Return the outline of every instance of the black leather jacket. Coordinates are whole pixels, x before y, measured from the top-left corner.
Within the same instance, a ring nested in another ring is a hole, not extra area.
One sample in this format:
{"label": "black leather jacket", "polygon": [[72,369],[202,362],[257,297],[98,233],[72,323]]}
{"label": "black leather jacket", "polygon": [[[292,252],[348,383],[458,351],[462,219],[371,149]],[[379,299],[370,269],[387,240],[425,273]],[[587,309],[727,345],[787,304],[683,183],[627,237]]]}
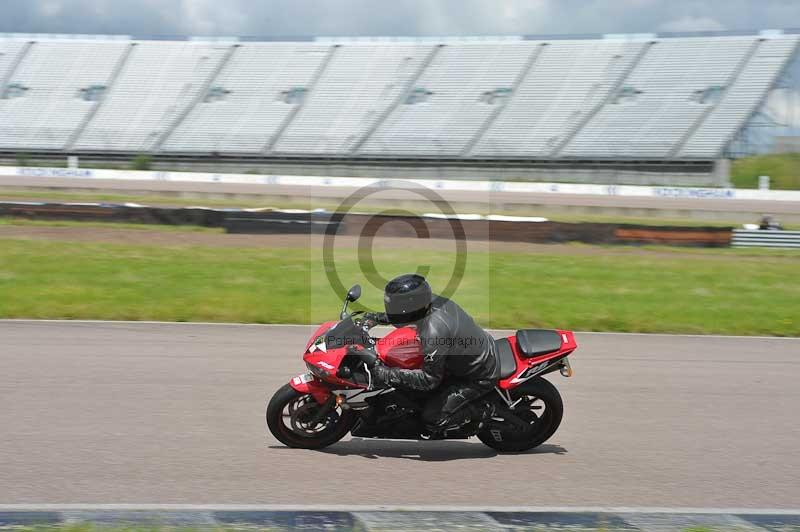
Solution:
{"label": "black leather jacket", "polygon": [[388,385],[423,391],[429,391],[437,388],[445,377],[465,381],[482,381],[497,380],[499,373],[499,365],[496,360],[494,339],[473,320],[461,307],[451,300],[435,295],[430,312],[416,323],[417,333],[422,346],[424,361],[422,368],[413,370],[387,367],[382,365],[376,366],[373,372],[376,380]]}

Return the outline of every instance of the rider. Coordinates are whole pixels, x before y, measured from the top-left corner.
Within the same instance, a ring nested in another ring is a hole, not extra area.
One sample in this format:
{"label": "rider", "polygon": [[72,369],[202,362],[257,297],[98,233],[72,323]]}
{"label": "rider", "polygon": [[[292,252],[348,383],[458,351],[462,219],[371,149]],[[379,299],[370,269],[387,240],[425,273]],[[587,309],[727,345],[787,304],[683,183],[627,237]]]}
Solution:
{"label": "rider", "polygon": [[447,387],[430,399],[423,409],[422,417],[432,437],[441,437],[445,431],[462,426],[474,419],[490,415],[491,404],[475,407],[473,402],[493,389],[499,377],[499,364],[495,352],[495,340],[484,330],[456,303],[446,298],[432,294],[431,287],[422,275],[406,274],[395,278],[386,285],[384,296],[386,315],[379,320],[397,327],[415,325],[425,359],[421,369],[403,369],[377,364],[372,368],[372,375],[377,384],[423,391],[434,391],[446,380]]}

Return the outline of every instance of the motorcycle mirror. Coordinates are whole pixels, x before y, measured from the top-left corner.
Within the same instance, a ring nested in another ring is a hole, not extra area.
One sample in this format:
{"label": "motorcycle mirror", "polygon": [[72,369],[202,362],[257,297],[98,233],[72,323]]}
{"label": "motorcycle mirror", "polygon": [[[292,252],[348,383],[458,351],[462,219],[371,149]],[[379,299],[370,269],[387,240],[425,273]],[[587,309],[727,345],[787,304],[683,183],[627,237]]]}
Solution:
{"label": "motorcycle mirror", "polygon": [[347,293],[346,300],[350,302],[353,302],[360,298],[361,294],[361,287],[359,284],[355,284]]}

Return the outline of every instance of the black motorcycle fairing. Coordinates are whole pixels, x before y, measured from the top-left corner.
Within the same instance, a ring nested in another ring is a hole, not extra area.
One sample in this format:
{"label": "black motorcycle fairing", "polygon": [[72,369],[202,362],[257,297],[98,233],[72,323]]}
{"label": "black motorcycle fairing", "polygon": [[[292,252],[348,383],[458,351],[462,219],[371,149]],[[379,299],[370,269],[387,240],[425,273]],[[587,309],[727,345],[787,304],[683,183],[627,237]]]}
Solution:
{"label": "black motorcycle fairing", "polygon": [[358,422],[351,432],[352,436],[361,437],[397,439],[418,439],[421,432],[424,427],[419,415],[424,402],[396,390],[384,393],[365,399],[370,408],[359,412],[360,414]]}
{"label": "black motorcycle fairing", "polygon": [[[394,390],[389,393],[384,393],[365,399],[370,407],[366,410],[359,411],[359,419],[350,434],[355,437],[387,439],[401,439],[418,440],[428,431],[421,417],[423,407],[433,394],[404,390]],[[475,435],[479,432],[481,422],[476,420],[458,429],[446,431],[445,439],[466,439]]]}

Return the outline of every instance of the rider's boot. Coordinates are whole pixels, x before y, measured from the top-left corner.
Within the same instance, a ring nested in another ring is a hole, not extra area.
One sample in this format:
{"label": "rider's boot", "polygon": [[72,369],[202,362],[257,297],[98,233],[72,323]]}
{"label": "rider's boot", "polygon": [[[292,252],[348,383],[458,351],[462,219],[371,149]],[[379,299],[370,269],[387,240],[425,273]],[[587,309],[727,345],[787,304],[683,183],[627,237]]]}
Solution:
{"label": "rider's boot", "polygon": [[472,420],[478,420],[481,424],[495,415],[496,410],[494,404],[489,400],[472,402],[456,412],[451,416],[442,420],[437,424],[427,426],[426,431],[421,434],[422,440],[432,440],[445,439],[447,431],[459,429],[472,422]]}

